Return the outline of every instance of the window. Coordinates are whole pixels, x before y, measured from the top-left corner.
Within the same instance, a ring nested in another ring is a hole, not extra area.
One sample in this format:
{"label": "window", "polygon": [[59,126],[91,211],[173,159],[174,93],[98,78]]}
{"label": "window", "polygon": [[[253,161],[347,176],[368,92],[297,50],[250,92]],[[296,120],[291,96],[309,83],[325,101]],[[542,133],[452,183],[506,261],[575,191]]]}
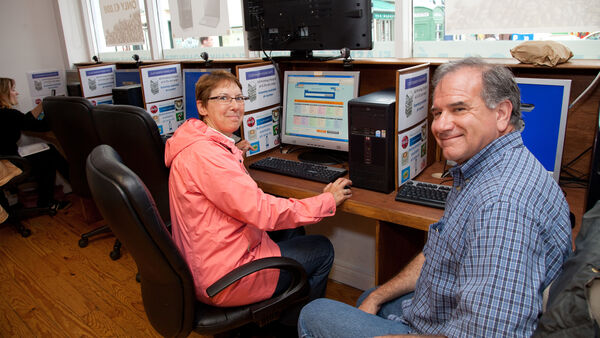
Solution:
{"label": "window", "polygon": [[100,4],[100,0],[85,0],[84,7],[88,9],[89,21],[94,50],[100,60],[115,61],[131,61],[133,55],[136,54],[143,60],[148,60],[152,59],[150,54],[148,30],[148,25],[144,1],[142,0],[131,0],[121,2],[127,4],[130,8],[135,9],[139,8],[140,17],[138,22],[137,17],[133,18],[128,24],[141,24],[143,35],[143,44],[112,46],[108,46],[101,16]]}
{"label": "window", "polygon": [[156,0],[157,4],[160,35],[163,48],[163,55],[165,59],[201,59],[201,52],[208,52],[210,59],[235,58],[239,58],[246,57],[244,45],[244,34],[242,14],[242,2],[239,0],[226,0],[229,17],[229,25],[228,34],[219,36],[194,36],[183,38],[174,38],[171,20],[171,13],[168,0]]}
{"label": "window", "polygon": [[[599,27],[589,27],[588,32],[562,32],[536,33],[507,31],[500,34],[448,34],[446,28],[447,13],[445,0],[417,0],[407,1],[385,0],[372,0],[372,28],[373,50],[353,50],[350,55],[355,58],[384,57],[461,57],[473,55],[497,58],[511,58],[510,49],[525,40],[558,40],[572,50],[575,58],[600,59]],[[228,14],[228,29],[225,35],[174,37],[169,4],[170,0],[131,0],[119,2],[138,6],[140,11],[140,22],[143,33],[143,42],[120,46],[111,46],[107,44],[100,13],[101,3],[110,3],[110,0],[81,0],[88,14],[87,23],[94,50],[101,60],[114,61],[130,61],[133,54],[138,54],[142,60],[163,59],[201,59],[201,52],[207,52],[212,59],[254,57],[262,57],[261,53],[246,51],[243,21],[242,0],[222,0],[221,4],[226,3]],[[314,56],[336,56],[340,51],[315,51]],[[289,52],[273,51],[271,56],[289,55]],[[191,0],[193,7],[204,1]]]}
{"label": "window", "polygon": [[546,32],[542,33],[514,32],[509,31],[498,34],[484,34],[478,33],[454,35],[448,35],[445,31],[446,9],[444,0],[413,0],[413,40],[412,57],[462,57],[476,55],[483,57],[500,58],[512,58],[509,50],[526,40],[558,40],[573,52],[574,58],[593,59],[600,59],[600,43],[596,40],[590,40],[591,32]]}

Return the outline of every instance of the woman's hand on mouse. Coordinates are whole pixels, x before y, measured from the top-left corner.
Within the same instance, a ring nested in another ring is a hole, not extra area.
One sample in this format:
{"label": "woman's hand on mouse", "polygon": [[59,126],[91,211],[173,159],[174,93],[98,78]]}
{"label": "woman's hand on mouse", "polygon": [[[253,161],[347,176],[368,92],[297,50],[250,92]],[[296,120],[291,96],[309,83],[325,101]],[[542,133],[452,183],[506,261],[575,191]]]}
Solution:
{"label": "woman's hand on mouse", "polygon": [[338,206],[344,201],[352,196],[352,192],[350,188],[353,182],[346,178],[339,178],[333,182],[328,184],[324,187],[323,192],[330,192],[332,193],[336,203],[336,206]]}

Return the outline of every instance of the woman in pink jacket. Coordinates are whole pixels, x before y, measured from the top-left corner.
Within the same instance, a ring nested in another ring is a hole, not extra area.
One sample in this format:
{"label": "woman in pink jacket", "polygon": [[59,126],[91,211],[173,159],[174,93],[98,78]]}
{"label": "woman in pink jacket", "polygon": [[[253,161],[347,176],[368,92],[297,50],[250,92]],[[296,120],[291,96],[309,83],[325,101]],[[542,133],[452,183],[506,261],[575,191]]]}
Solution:
{"label": "woman in pink jacket", "polygon": [[267,231],[295,228],[320,221],[324,217],[334,215],[338,205],[351,196],[349,179],[342,178],[325,186],[323,194],[302,200],[278,198],[264,193],[246,171],[243,162],[243,153],[235,144],[231,136],[240,126],[244,112],[244,102],[247,98],[242,95],[241,84],[233,74],[221,70],[202,76],[196,85],[196,98],[200,119],[190,119],[180,126],[166,144],[165,161],[170,170],[169,184],[173,239],[185,257],[194,277],[197,297],[202,302],[219,306],[234,306],[252,303],[269,298],[275,293],[283,291],[289,283],[288,273],[273,269],[261,271],[246,277],[211,299],[207,296],[206,288],[231,270],[256,259],[275,256],[285,256],[297,260],[306,270],[311,288],[310,299],[323,297],[333,258],[333,248],[328,239],[319,235],[299,236],[277,242],[273,241]]}

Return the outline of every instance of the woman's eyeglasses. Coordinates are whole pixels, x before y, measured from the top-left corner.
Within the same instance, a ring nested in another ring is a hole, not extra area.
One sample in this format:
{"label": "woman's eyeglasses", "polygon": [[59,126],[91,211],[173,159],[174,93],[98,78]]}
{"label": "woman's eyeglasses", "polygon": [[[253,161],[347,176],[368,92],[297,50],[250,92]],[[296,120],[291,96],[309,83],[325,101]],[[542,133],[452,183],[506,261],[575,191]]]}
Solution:
{"label": "woman's eyeglasses", "polygon": [[218,95],[220,96],[209,97],[208,100],[215,100],[219,103],[225,105],[230,104],[234,99],[236,103],[240,104],[244,104],[247,99],[248,101],[249,97],[245,96],[241,96],[231,97],[227,95]]}

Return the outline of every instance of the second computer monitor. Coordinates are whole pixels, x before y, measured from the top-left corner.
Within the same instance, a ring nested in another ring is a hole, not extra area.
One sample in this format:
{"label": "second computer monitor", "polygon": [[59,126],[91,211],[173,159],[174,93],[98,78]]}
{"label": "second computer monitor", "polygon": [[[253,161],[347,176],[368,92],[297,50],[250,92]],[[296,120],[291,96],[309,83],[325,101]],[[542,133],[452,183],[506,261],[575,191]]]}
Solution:
{"label": "second computer monitor", "polygon": [[[282,143],[343,152],[348,152],[348,101],[358,96],[359,80],[359,72],[355,71],[286,71],[283,84],[283,109],[282,132]],[[311,157],[309,152],[300,160],[307,160],[313,162],[324,162],[316,156]]]}

